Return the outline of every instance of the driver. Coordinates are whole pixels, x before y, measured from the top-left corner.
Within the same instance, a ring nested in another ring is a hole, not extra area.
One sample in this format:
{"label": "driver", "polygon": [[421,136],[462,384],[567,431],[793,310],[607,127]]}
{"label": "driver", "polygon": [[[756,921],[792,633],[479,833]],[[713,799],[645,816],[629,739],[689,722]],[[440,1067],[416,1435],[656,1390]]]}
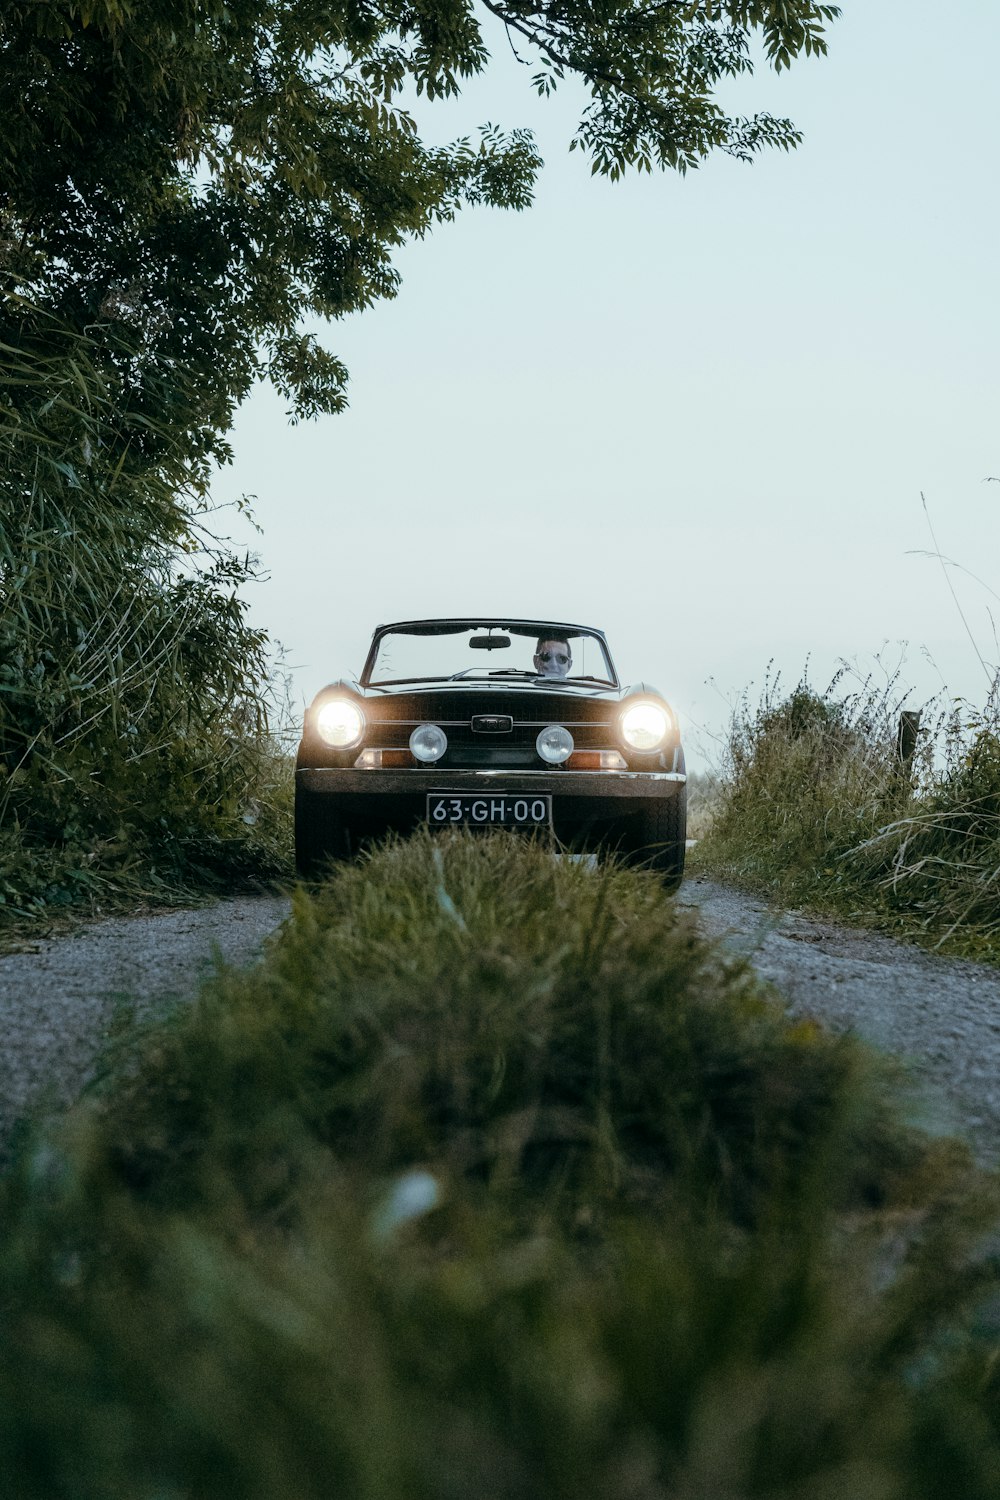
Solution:
{"label": "driver", "polygon": [[568,638],[564,635],[547,633],[539,638],[533,660],[536,672],[543,677],[565,678],[569,675],[572,664],[572,654]]}

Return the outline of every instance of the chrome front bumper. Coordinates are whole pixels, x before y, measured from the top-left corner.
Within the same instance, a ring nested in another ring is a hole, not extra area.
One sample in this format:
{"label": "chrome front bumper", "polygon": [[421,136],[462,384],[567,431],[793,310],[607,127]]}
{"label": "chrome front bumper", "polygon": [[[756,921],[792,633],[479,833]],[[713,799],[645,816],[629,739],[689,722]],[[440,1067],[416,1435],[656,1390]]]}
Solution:
{"label": "chrome front bumper", "polygon": [[426,795],[434,791],[469,792],[496,790],[551,795],[558,798],[617,799],[629,801],[676,796],[687,781],[682,772],[518,770],[490,769],[431,769],[381,770],[305,768],[296,771],[296,789],[310,795],[328,795],[353,799]]}

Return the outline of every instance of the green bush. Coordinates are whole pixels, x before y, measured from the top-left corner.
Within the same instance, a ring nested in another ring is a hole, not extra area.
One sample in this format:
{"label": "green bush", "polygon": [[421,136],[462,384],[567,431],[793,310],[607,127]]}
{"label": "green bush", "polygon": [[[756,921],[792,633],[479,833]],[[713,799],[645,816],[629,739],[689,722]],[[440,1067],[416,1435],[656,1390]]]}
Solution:
{"label": "green bush", "polygon": [[997,1192],[954,1144],[932,1147],[898,1123],[886,1074],[856,1041],[789,1020],[740,964],[706,945],[650,875],[554,858],[543,849],[501,836],[392,844],[297,902],[259,971],[219,974],[193,1007],[149,1038],[130,1071],[81,1103],[59,1129],[28,1142],[0,1190],[0,1469],[15,1500],[106,1500],[110,1497],[413,1500],[747,1496],[800,1500],[851,1493],[877,1500],[993,1500],[1000,1478],[993,1265],[979,1241],[997,1218]]}
{"label": "green bush", "polygon": [[248,871],[271,872],[287,861],[289,768],[270,731],[269,648],[265,634],[248,626],[239,590],[253,574],[251,564],[220,551],[198,520],[204,475],[165,430],[131,412],[120,372],[100,363],[97,348],[24,305],[21,341],[0,349],[0,862],[0,908],[24,916],[77,902],[104,906],[117,894],[161,896]]}
{"label": "green bush", "polygon": [[995,688],[984,712],[953,723],[944,769],[911,803],[905,815],[883,829],[866,844],[846,854],[845,863],[856,882],[877,883],[879,904],[904,921],[908,931],[961,951],[989,958],[1000,958],[1000,715]]}
{"label": "green bush", "polygon": [[805,903],[988,958],[1000,957],[1000,707],[995,687],[982,711],[923,725],[913,767],[902,767],[898,754],[899,708],[890,691],[878,693],[868,688],[838,699],[836,682],[822,695],[803,683],[784,700],[771,688],[756,711],[744,704],[733,720],[726,760],[713,803],[712,820],[698,854],[710,869],[770,892],[785,902]]}
{"label": "green bush", "polygon": [[865,694],[839,702],[832,696],[836,683],[821,696],[803,682],[785,699],[777,698],[776,683],[755,711],[742,704],[731,726],[727,757],[711,829],[701,852],[746,878],[770,885],[786,899],[801,899],[813,892],[823,875],[840,874],[829,868],[838,854],[871,836],[907,805],[909,786],[899,775],[895,751],[895,732],[886,702]]}

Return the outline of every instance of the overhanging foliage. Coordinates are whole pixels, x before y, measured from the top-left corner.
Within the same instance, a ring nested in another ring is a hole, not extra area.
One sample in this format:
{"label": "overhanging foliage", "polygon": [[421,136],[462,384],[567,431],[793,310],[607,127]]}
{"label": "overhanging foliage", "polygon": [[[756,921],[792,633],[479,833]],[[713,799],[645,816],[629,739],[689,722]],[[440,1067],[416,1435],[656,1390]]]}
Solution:
{"label": "overhanging foliage", "polygon": [[488,67],[483,11],[501,20],[543,95],[574,74],[590,94],[572,143],[591,154],[595,170],[617,176],[628,167],[689,169],[717,150],[746,158],[770,144],[788,149],[800,139],[791,122],[768,114],[731,118],[717,99],[723,80],[751,72],[753,42],[775,68],[826,49],[824,30],[839,8],[806,0],[660,0],[488,0],[482,10],[470,0],[382,0],[375,4],[240,0],[25,0],[0,5],[0,265],[31,300],[97,337],[109,329],[132,350],[133,401],[173,370],[196,376],[173,392],[166,414],[199,456],[222,453],[233,409],[261,373],[287,395],[296,416],[341,408],[347,372],[303,330],[303,320],[359,310],[396,290],[393,249],[470,202],[522,209],[529,203],[539,158],[527,131],[490,129],[441,149],[425,146],[404,103],[416,91],[432,100],[458,92],[464,80]]}

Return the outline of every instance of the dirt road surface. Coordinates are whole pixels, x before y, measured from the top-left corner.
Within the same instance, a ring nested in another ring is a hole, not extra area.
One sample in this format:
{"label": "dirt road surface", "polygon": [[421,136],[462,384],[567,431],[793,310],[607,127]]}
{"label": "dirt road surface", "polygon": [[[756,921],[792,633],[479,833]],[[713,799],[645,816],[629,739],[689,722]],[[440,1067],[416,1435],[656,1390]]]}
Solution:
{"label": "dirt road surface", "polygon": [[684,884],[678,900],[698,911],[702,929],[735,951],[751,956],[756,972],[780,989],[790,1010],[839,1029],[850,1029],[904,1061],[913,1080],[919,1121],[927,1129],[966,1136],[984,1165],[1000,1160],[1000,969],[974,962],[949,959],[884,936],[770,908],[765,901],[697,875]]}
{"label": "dirt road surface", "polygon": [[[738,952],[749,954],[758,972],[782,991],[791,1010],[839,1028],[852,1028],[880,1047],[904,1057],[916,1082],[920,1121],[931,1129],[965,1134],[984,1163],[1000,1158],[1000,971],[983,965],[946,959],[880,936],[769,909],[763,901],[696,875],[681,889],[680,904],[696,909],[704,931]],[[275,895],[244,898],[204,909],[103,920],[74,934],[27,945],[29,950],[0,956],[0,1158],[18,1121],[65,1107],[93,1077],[96,1064],[117,1034],[126,1042],[136,1027],[190,998],[218,960],[248,966],[289,911],[287,899]]]}
{"label": "dirt road surface", "polygon": [[0,1163],[3,1159],[15,1125],[29,1114],[54,1112],[73,1100],[93,1076],[96,1062],[113,1039],[163,1015],[192,997],[219,961],[241,967],[256,962],[265,939],[276,930],[290,909],[288,900],[279,896],[258,896],[226,901],[210,907],[100,920],[73,934],[26,944],[24,951],[0,955]]}

